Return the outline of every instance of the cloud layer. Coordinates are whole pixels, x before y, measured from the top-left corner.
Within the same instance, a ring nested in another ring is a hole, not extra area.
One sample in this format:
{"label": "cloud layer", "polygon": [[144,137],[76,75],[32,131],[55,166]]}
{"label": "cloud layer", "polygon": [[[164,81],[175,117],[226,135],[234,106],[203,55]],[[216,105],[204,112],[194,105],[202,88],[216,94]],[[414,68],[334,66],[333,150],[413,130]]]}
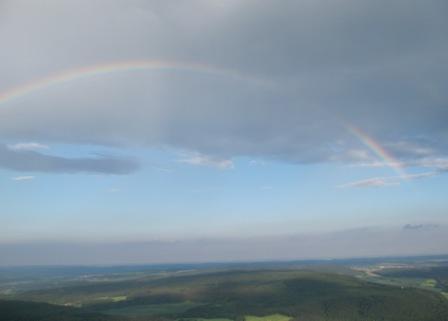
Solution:
{"label": "cloud layer", "polygon": [[[448,7],[445,0],[356,1],[352,0],[258,1],[215,1],[195,0],[173,4],[166,1],[83,1],[71,3],[48,0],[38,5],[26,1],[3,1],[0,36],[2,42],[0,92],[62,70],[108,62],[138,59],[162,59],[215,66],[249,76],[246,80],[180,70],[136,72],[99,76],[60,85],[0,105],[0,136],[7,142],[16,140],[108,145],[167,146],[210,155],[196,162],[242,156],[248,156],[304,163],[330,162],[371,163],[379,160],[347,131],[343,124],[349,123],[361,128],[407,166],[448,158],[448,116],[446,84],[448,80]],[[69,163],[70,168],[110,168],[105,171],[127,172],[114,160],[90,159],[86,160],[53,160],[53,164]],[[3,158],[16,155],[2,148]],[[31,154],[42,164],[42,154]],[[20,162],[15,167],[30,167]],[[3,161],[1,166],[12,168]]]}
{"label": "cloud layer", "polygon": [[167,263],[272,260],[282,260],[336,258],[381,256],[437,254],[446,254],[446,246],[448,239],[447,226],[419,225],[407,225],[401,229],[364,228],[312,235],[297,235],[232,239],[201,239],[178,241],[162,241],[115,243],[63,243],[53,242],[0,244],[0,255],[3,259],[0,265],[23,265],[36,264],[40,265],[91,264]]}

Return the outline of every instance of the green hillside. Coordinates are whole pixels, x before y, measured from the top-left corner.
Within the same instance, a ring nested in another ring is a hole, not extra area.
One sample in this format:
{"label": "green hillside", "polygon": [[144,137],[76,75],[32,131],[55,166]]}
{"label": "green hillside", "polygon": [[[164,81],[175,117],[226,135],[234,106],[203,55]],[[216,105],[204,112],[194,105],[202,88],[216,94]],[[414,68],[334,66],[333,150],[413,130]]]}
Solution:
{"label": "green hillside", "polygon": [[[111,283],[74,286],[22,293],[19,298],[23,300],[40,300],[44,298],[48,302],[81,306],[81,309],[51,306],[35,306],[31,311],[40,312],[47,307],[51,313],[47,316],[41,315],[33,321],[53,320],[53,312],[70,314],[74,321],[80,315],[98,320],[105,320],[107,314],[112,319],[124,320],[130,317],[146,320],[162,319],[167,320],[183,320],[188,321],[208,319],[253,320],[275,320],[318,321],[322,320],[343,321],[448,321],[448,300],[438,293],[420,289],[396,287],[371,283],[348,276],[302,270],[264,271],[241,271],[210,273],[175,277],[173,276],[155,279],[144,279]],[[19,303],[11,303],[10,311]],[[10,320],[28,320],[18,318]]]}

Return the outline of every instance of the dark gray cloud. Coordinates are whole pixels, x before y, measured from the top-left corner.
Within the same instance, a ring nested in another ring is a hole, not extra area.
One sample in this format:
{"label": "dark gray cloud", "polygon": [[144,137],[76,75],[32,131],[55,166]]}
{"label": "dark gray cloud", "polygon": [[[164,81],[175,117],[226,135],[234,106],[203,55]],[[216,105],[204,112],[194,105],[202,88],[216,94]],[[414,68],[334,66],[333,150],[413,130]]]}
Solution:
{"label": "dark gray cloud", "polygon": [[0,168],[24,172],[41,172],[64,173],[90,172],[94,173],[115,174],[128,174],[137,170],[139,166],[135,161],[106,156],[79,158],[68,158],[43,154],[39,152],[33,151],[15,150],[0,144]]}
{"label": "dark gray cloud", "polygon": [[[362,128],[402,161],[412,166],[448,158],[448,90],[448,4],[442,0],[381,0],[357,1],[353,0],[257,1],[215,1],[197,0],[173,3],[165,1],[91,1],[63,2],[46,0],[44,4],[16,0],[4,2],[5,9],[0,26],[2,49],[0,56],[0,91],[59,70],[110,61],[140,59],[164,59],[213,65],[257,77],[270,85],[222,76],[173,70],[164,72],[138,72],[100,76],[58,86],[0,105],[0,134],[4,139],[48,142],[166,146],[194,151],[221,159],[244,155],[305,163],[326,162],[360,162],[358,150],[366,148],[344,128],[344,124],[349,123]],[[368,161],[376,160],[370,152]]]}

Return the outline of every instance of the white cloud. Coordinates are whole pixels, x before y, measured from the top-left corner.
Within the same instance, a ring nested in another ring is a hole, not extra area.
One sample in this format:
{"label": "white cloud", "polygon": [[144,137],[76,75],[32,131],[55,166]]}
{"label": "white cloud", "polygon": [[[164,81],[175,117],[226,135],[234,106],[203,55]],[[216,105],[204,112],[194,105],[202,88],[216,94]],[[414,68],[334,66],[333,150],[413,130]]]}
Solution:
{"label": "white cloud", "polygon": [[20,143],[12,144],[7,146],[10,150],[19,151],[32,151],[45,150],[49,149],[49,146],[42,144],[34,142],[22,142],[24,143]]}
{"label": "white cloud", "polygon": [[253,159],[249,161],[249,166],[262,166],[266,165],[266,161],[258,159]]}
{"label": "white cloud", "polygon": [[15,176],[17,177],[13,177],[12,180],[17,181],[26,181],[35,179],[35,176]]}
{"label": "white cloud", "polygon": [[151,166],[152,169],[156,171],[167,173],[171,173],[174,171],[170,168],[167,168],[159,166]]}
{"label": "white cloud", "polygon": [[423,172],[425,173],[409,174],[400,176],[378,177],[371,178],[347,183],[337,186],[340,188],[355,188],[376,187],[395,186],[399,185],[404,181],[409,181],[431,177],[440,174],[439,172]]}
{"label": "white cloud", "polygon": [[376,177],[372,178],[356,181],[343,184],[338,186],[338,187],[343,188],[348,188],[353,187],[357,188],[370,187],[381,187],[394,185],[398,185],[401,183],[400,182],[396,180],[392,181],[388,178],[382,177]]}
{"label": "white cloud", "polygon": [[399,142],[392,143],[388,143],[386,147],[395,151],[395,153],[403,155],[410,155],[420,157],[429,157],[433,155],[434,155],[435,151],[434,149],[426,146],[422,146],[414,142],[404,141],[397,141]]}
{"label": "white cloud", "polygon": [[372,157],[371,153],[365,149],[351,149],[347,151],[347,158],[352,160],[355,161],[370,162],[374,160]]}
{"label": "white cloud", "polygon": [[[448,171],[448,157],[442,157],[432,156],[430,157],[424,157],[416,159],[409,160],[398,163],[389,163],[384,161],[376,160],[372,160],[351,164],[351,166],[359,167],[380,168],[401,165],[400,167],[404,169],[409,168],[423,168],[430,169],[431,172],[420,174],[415,174],[405,175],[401,177],[405,178],[407,177],[412,179],[421,176],[426,177],[441,174]],[[431,173],[431,175],[427,174]]]}
{"label": "white cloud", "polygon": [[416,166],[424,167],[429,168],[433,168],[437,170],[442,172],[444,171],[448,171],[448,158],[444,157],[433,157],[431,158],[426,158],[418,160],[413,163],[415,167]]}
{"label": "white cloud", "polygon": [[224,159],[206,155],[200,154],[195,154],[193,155],[179,160],[179,162],[197,166],[205,166],[217,168],[222,170],[234,168],[234,164],[232,160],[228,159]]}
{"label": "white cloud", "polygon": [[438,175],[440,174],[440,172],[434,171],[432,172],[427,172],[415,174],[410,174],[399,177],[400,178],[403,180],[414,180],[426,178]]}

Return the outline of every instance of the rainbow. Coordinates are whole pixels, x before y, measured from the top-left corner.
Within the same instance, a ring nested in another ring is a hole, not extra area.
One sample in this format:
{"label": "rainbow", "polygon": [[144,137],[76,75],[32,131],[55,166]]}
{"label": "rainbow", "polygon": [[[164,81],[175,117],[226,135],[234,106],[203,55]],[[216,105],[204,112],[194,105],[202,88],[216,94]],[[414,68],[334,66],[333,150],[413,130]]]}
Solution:
{"label": "rainbow", "polygon": [[154,60],[137,60],[133,61],[121,61],[104,64],[98,64],[72,69],[49,75],[10,89],[0,93],[0,105],[8,103],[14,100],[38,91],[43,90],[61,84],[79,80],[95,76],[114,73],[135,71],[156,70],[176,70],[210,74],[214,75],[234,78],[239,80],[262,83],[260,79],[248,76],[239,72],[210,65],[203,64],[172,61]]}
{"label": "rainbow", "polygon": [[349,124],[345,124],[345,128],[358,139],[377,156],[384,161],[385,165],[391,167],[401,177],[406,177],[407,175],[403,168],[403,164],[387,151],[380,143],[376,141],[370,136],[366,133],[360,129],[354,126]]}
{"label": "rainbow", "polygon": [[[178,70],[199,73],[203,73],[233,78],[246,81],[254,82],[260,84],[266,84],[266,82],[257,78],[251,77],[236,71],[205,64],[179,62],[175,61],[151,60],[135,60],[133,61],[121,61],[104,64],[98,64],[67,70],[38,79],[10,89],[0,93],[0,105],[5,104],[38,91],[47,89],[53,86],[96,76],[101,75],[123,72],[153,70]],[[385,162],[385,164],[391,167],[401,176],[406,176],[401,162],[396,159],[384,148],[371,137],[360,129],[352,125],[345,123],[346,129],[361,141],[367,147]]]}

